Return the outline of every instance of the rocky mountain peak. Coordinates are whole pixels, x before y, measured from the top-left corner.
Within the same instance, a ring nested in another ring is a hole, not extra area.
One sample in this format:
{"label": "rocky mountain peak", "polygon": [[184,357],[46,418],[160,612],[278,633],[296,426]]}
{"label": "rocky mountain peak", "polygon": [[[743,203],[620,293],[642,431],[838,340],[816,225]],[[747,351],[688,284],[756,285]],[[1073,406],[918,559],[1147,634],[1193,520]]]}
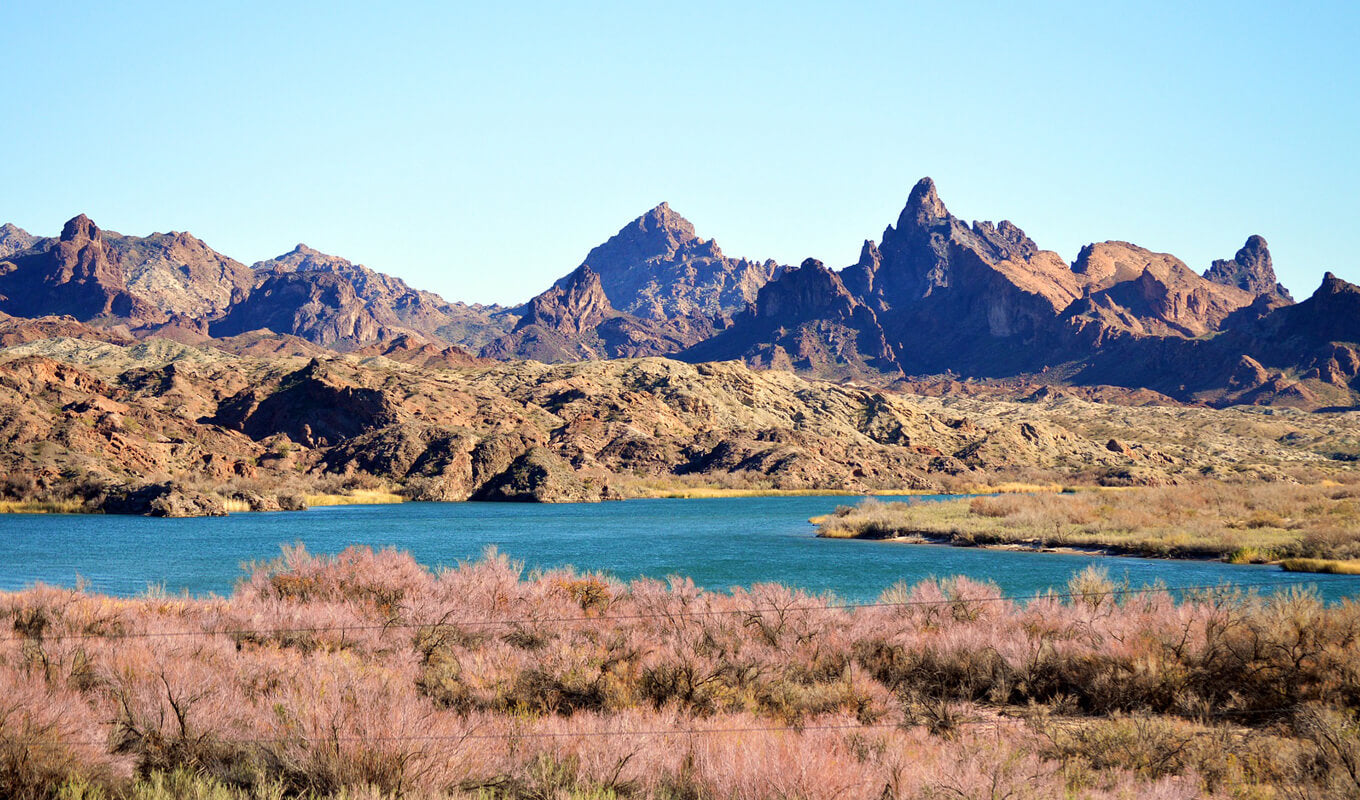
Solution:
{"label": "rocky mountain peak", "polygon": [[1316,298],[1322,297],[1346,295],[1360,295],[1360,287],[1341,279],[1332,272],[1326,271],[1319,287],[1312,296]]}
{"label": "rocky mountain peak", "polygon": [[23,229],[11,223],[0,224],[0,258],[5,258],[13,254],[22,252],[32,247],[39,241],[37,237],[30,234]]}
{"label": "rocky mountain peak", "polygon": [[1258,235],[1251,235],[1231,260],[1215,260],[1204,274],[1205,278],[1219,284],[1236,287],[1256,295],[1273,295],[1288,302],[1293,302],[1292,297],[1285,287],[1278,283],[1266,240]]}
{"label": "rocky mountain peak", "polygon": [[929,177],[923,177],[913,188],[905,206],[899,217],[897,226],[900,231],[904,227],[914,225],[919,226],[933,224],[949,217],[949,211],[939,197],[934,181]]}
{"label": "rocky mountain peak", "polygon": [[639,224],[642,230],[663,230],[670,233],[679,241],[689,241],[699,238],[691,222],[671,208],[667,202],[662,202],[637,219],[635,224]]}
{"label": "rocky mountain peak", "polygon": [[78,244],[102,240],[101,231],[89,217],[82,213],[66,222],[60,236],[60,241]]}
{"label": "rocky mountain peak", "polygon": [[526,307],[526,313],[516,325],[516,331],[535,325],[564,334],[578,335],[596,326],[616,313],[604,291],[600,277],[590,266],[583,264],[547,291],[531,299]]}
{"label": "rocky mountain peak", "polygon": [[813,319],[849,319],[857,304],[838,275],[816,259],[808,258],[796,269],[790,269],[760,289],[755,305],[755,316],[761,319],[775,319],[787,324]]}
{"label": "rocky mountain peak", "polygon": [[[714,240],[699,237],[693,225],[664,202],[625,225],[619,232],[589,252],[582,263],[597,273],[613,308],[653,321],[671,321],[683,317],[708,317],[736,312],[753,300],[756,292],[777,270],[773,261],[755,262],[725,256]],[[554,285],[561,287],[571,278],[567,275]]]}
{"label": "rocky mountain peak", "polygon": [[[635,262],[652,259],[663,260],[673,259],[683,251],[705,243],[697,234],[692,224],[664,202],[636,218],[603,244],[593,249],[583,261],[598,271],[607,272],[620,261]],[[710,240],[709,247],[718,255],[722,255]]]}

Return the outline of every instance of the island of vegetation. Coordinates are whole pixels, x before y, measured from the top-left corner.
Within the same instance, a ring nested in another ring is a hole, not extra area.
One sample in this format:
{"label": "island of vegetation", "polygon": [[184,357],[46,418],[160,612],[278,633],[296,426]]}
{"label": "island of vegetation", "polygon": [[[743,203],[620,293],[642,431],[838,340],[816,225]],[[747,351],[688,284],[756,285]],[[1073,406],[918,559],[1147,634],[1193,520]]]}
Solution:
{"label": "island of vegetation", "polygon": [[815,519],[819,536],[830,538],[860,538],[970,546],[994,546],[1039,549],[1077,549],[1088,552],[1178,558],[1214,558],[1236,563],[1280,562],[1285,569],[1360,574],[1360,485],[1353,477],[1344,483],[1331,479],[1313,483],[1235,483],[1202,481],[1187,485],[1057,492],[1012,493],[928,502],[880,502],[872,498]]}

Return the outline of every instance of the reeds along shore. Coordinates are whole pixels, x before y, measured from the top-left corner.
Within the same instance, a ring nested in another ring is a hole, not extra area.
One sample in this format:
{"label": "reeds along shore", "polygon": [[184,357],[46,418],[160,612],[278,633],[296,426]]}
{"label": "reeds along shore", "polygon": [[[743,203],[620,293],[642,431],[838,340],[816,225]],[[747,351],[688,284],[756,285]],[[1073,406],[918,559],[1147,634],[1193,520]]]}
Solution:
{"label": "reeds along shore", "polygon": [[1215,591],[1177,600],[1164,591],[1121,595],[1097,572],[1085,572],[1061,593],[1023,605],[1002,599],[994,587],[960,579],[893,587],[878,605],[850,608],[772,584],[716,595],[685,580],[620,582],[563,570],[528,577],[500,555],[433,574],[400,552],[354,549],[326,558],[293,549],[275,563],[257,566],[230,598],[145,597],[122,599],[45,586],[0,596],[0,796],[11,798],[328,797],[681,798],[1343,798],[1360,794],[1360,606],[1347,601],[1328,608],[1306,593],[1260,598]]}

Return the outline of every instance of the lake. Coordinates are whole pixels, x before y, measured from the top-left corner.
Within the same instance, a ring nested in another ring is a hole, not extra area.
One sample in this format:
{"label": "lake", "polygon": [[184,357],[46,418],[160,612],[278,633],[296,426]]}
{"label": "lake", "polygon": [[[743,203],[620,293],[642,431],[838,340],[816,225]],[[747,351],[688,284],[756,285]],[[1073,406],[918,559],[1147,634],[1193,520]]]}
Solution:
{"label": "lake", "polygon": [[1160,580],[1170,587],[1265,583],[1287,587],[1316,585],[1327,600],[1360,594],[1360,577],[1286,573],[1274,567],[1228,565],[1224,563],[1007,551],[869,541],[816,539],[808,518],[857,500],[849,497],[768,497],[754,498],[632,500],[597,504],[414,503],[397,505],[322,507],[303,512],[235,514],[217,518],[173,519],[92,515],[0,515],[0,589],[15,590],[37,582],[70,586],[81,576],[97,591],[121,595],[138,594],[157,584],[172,592],[229,594],[245,563],[277,557],[280,545],[301,542],[314,553],[333,553],[354,544],[399,548],[432,568],[477,558],[491,545],[532,569],[571,565],[583,571],[603,571],[623,579],[681,574],[708,588],[719,589],[776,581],[855,602],[871,600],[897,581],[915,582],[934,576],[964,575],[997,583],[1007,594],[1024,595],[1065,585],[1071,575],[1094,563],[1108,569],[1112,578],[1140,587]]}

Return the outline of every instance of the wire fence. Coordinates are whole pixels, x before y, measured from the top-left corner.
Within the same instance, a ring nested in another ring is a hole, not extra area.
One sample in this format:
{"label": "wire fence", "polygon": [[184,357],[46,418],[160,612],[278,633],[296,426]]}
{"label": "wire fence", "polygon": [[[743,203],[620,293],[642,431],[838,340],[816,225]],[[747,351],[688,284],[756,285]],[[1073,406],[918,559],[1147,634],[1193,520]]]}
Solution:
{"label": "wire fence", "polygon": [[1099,599],[1124,597],[1158,593],[1183,594],[1194,592],[1212,593],[1222,597],[1265,588],[1286,588],[1305,589],[1312,584],[1336,582],[1358,583],[1355,576],[1319,576],[1306,581],[1268,581],[1180,586],[1151,585],[1142,587],[1093,591],[1051,591],[1026,595],[964,596],[933,600],[877,601],[812,605],[772,606],[734,609],[682,609],[664,612],[480,619],[451,619],[447,616],[436,620],[408,621],[396,619],[370,624],[343,624],[319,626],[230,627],[167,631],[98,631],[63,633],[23,633],[0,637],[0,642],[99,639],[169,638],[204,636],[224,636],[233,637],[335,632],[339,633],[449,627],[480,627],[618,622],[695,617],[733,616],[757,617],[764,614],[812,613],[882,608],[939,607],[973,603],[1020,603],[1046,600]]}

